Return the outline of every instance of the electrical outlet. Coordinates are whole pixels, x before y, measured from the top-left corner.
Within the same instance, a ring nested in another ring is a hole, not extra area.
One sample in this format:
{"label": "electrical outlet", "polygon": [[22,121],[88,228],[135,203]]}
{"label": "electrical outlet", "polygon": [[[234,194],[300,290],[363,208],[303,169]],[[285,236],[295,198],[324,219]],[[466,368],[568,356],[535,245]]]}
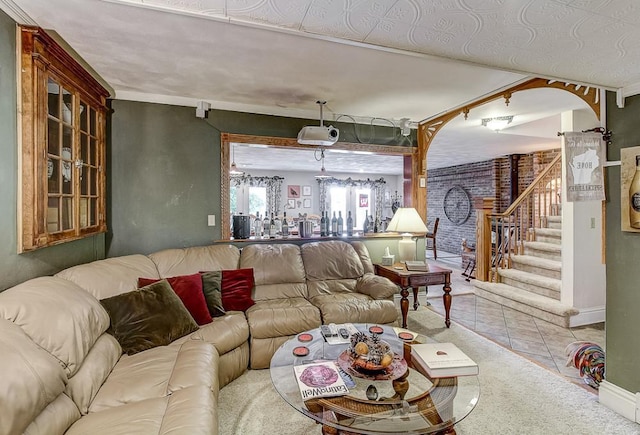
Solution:
{"label": "electrical outlet", "polygon": [[207,216],[208,220],[208,226],[215,226],[216,224],[215,219],[215,215],[209,215]]}

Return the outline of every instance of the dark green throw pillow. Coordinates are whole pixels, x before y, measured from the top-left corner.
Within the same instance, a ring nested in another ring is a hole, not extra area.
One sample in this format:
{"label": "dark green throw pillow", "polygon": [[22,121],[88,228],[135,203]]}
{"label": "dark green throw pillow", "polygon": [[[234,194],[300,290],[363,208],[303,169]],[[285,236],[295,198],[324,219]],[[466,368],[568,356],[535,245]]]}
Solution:
{"label": "dark green throw pillow", "polygon": [[100,301],[110,316],[111,322],[111,332],[120,344],[125,354],[131,355],[153,347],[166,345],[183,336],[198,330],[198,325],[166,280],[162,280],[136,290],[107,298]]}
{"label": "dark green throw pillow", "polygon": [[204,296],[210,313],[212,317],[218,317],[223,316],[226,312],[222,304],[221,288],[222,276],[222,271],[209,271],[207,272],[200,272],[202,280]]}

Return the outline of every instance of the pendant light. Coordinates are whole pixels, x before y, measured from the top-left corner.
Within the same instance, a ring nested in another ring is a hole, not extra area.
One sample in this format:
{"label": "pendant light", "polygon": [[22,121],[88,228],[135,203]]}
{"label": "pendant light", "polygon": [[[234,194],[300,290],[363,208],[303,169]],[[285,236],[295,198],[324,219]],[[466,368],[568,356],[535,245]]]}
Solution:
{"label": "pendant light", "polygon": [[315,179],[326,179],[331,178],[331,174],[330,176],[326,171],[324,164],[324,157],[325,159],[324,153],[324,149],[320,148],[320,159],[316,158],[316,159],[321,161],[321,167],[320,172],[315,175]]}
{"label": "pendant light", "polygon": [[232,162],[230,166],[229,174],[232,176],[236,176],[241,175],[244,173],[238,169],[236,164],[235,161],[235,144],[233,144],[232,151]]}

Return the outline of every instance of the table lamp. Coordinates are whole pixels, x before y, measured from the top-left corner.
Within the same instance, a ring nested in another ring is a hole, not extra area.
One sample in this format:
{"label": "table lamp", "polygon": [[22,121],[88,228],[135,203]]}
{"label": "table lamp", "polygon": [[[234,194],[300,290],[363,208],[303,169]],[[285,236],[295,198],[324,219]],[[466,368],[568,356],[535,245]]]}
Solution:
{"label": "table lamp", "polygon": [[398,243],[398,261],[411,261],[415,260],[416,255],[416,242],[412,233],[427,233],[427,227],[418,213],[415,208],[398,208],[395,214],[385,230],[401,233],[402,238]]}

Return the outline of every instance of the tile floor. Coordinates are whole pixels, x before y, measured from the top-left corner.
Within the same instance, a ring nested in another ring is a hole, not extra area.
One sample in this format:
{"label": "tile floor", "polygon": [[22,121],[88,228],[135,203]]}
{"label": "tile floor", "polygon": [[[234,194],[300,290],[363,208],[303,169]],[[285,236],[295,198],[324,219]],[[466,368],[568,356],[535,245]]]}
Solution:
{"label": "tile floor", "polygon": [[[550,370],[563,375],[573,382],[595,393],[594,389],[588,387],[580,377],[577,369],[566,366],[567,358],[565,351],[566,346],[575,341],[593,341],[604,348],[605,334],[603,323],[567,329],[558,326],[474,295],[472,282],[467,282],[461,274],[461,260],[459,256],[439,252],[438,261],[428,258],[428,262],[433,262],[453,270],[452,277],[453,300],[450,314],[452,322],[456,322],[529,359]],[[423,306],[427,300],[431,304],[429,308],[444,315],[442,292],[437,286],[431,286],[426,299],[422,291],[419,301]],[[413,301],[410,295],[410,317]]]}

